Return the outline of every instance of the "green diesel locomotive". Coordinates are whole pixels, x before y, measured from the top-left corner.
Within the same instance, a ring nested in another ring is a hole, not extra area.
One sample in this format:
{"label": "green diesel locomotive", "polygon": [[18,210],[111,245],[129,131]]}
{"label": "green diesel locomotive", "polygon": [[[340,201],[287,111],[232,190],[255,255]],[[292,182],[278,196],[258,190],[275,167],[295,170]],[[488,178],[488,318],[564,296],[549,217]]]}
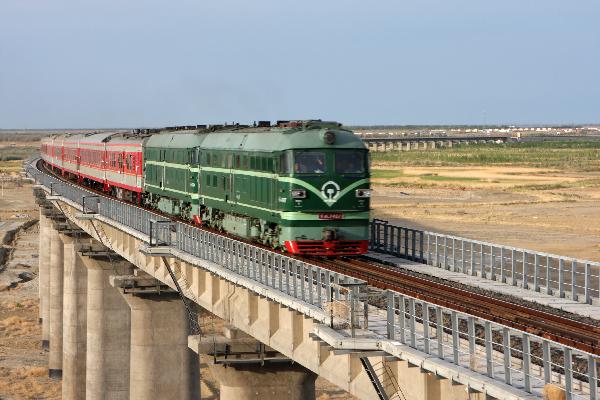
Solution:
{"label": "green diesel locomotive", "polygon": [[270,126],[264,123],[254,127],[230,126],[215,130],[205,129],[160,132],[145,139],[143,147],[143,188],[140,201],[146,205],[197,223],[276,248],[283,248],[294,254],[328,256],[362,254],[367,252],[370,199],[368,152],[362,141],[339,123],[318,121],[292,121]]}

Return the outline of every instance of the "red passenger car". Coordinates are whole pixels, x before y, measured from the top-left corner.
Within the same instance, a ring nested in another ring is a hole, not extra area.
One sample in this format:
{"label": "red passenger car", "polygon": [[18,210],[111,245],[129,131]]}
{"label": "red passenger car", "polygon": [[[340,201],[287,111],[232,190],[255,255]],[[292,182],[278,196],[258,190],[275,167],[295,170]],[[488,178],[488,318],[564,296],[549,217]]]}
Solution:
{"label": "red passenger car", "polygon": [[44,162],[56,172],[61,174],[65,177],[94,188],[109,193],[118,198],[130,201],[139,202],[141,198],[142,184],[142,144],[145,139],[139,136],[123,132],[111,132],[107,133],[75,134],[56,135],[42,139],[41,151]]}

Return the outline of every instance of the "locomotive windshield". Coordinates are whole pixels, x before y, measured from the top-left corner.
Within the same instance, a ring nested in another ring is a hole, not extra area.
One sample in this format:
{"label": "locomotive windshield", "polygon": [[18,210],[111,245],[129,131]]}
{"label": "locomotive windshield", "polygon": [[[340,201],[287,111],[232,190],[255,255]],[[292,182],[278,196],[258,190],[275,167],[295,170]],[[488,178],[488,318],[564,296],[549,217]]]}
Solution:
{"label": "locomotive windshield", "polygon": [[321,174],[325,173],[326,169],[325,158],[325,153],[321,151],[295,151],[294,154],[294,173],[305,174]]}
{"label": "locomotive windshield", "polygon": [[365,173],[365,151],[347,150],[338,150],[335,154],[335,172],[339,174],[361,174]]}

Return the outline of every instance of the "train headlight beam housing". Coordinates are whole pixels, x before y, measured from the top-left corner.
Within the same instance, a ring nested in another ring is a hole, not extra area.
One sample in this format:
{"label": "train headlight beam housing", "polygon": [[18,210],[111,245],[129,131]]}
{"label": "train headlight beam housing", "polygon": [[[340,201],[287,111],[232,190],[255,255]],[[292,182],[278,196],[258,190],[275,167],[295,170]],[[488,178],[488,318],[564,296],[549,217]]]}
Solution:
{"label": "train headlight beam housing", "polygon": [[357,189],[355,192],[357,198],[370,198],[371,196],[371,189]]}
{"label": "train headlight beam housing", "polygon": [[305,199],[306,197],[306,190],[304,189],[292,189],[291,192],[291,197],[295,199]]}

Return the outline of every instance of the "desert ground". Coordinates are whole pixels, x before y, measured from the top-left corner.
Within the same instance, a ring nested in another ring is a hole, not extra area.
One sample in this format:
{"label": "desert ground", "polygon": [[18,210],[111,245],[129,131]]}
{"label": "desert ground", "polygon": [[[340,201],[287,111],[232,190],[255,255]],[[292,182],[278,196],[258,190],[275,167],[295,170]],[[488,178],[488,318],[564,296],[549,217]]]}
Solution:
{"label": "desert ground", "polygon": [[[374,193],[372,201],[373,216],[401,225],[491,242],[592,260],[600,262],[600,144],[591,144],[589,148],[581,148],[576,145],[564,148],[523,149],[523,154],[501,154],[512,150],[491,145],[470,149],[466,146],[461,149],[449,149],[420,152],[372,155],[372,168]],[[489,153],[499,152],[497,161],[488,159]]]}
{"label": "desert ground", "polygon": [[47,367],[48,353],[41,349],[41,327],[38,323],[39,312],[38,305],[38,283],[37,278],[39,234],[37,221],[38,213],[33,197],[30,185],[18,186],[7,182],[0,198],[0,242],[2,246],[3,261],[0,267],[0,399],[5,400],[30,399],[60,399],[60,383],[49,379]]}
{"label": "desert ground", "polygon": [[[587,147],[524,149],[511,153],[515,149],[495,147],[460,148],[414,152],[372,154],[372,164],[374,195],[372,200],[373,216],[406,226],[454,234],[471,238],[600,261],[600,149],[591,145]],[[60,399],[60,382],[47,378],[47,353],[41,350],[41,328],[38,323],[37,282],[37,259],[38,227],[35,221],[38,213],[29,184],[20,186],[13,181],[5,183],[0,198],[0,237],[6,257],[0,268],[0,400],[29,399]],[[352,399],[349,395],[320,378],[317,382],[317,399]],[[202,399],[218,399],[218,386],[207,370],[203,368]],[[22,161],[5,159],[0,163],[2,177],[17,176]],[[0,160],[7,156],[0,147]]]}

